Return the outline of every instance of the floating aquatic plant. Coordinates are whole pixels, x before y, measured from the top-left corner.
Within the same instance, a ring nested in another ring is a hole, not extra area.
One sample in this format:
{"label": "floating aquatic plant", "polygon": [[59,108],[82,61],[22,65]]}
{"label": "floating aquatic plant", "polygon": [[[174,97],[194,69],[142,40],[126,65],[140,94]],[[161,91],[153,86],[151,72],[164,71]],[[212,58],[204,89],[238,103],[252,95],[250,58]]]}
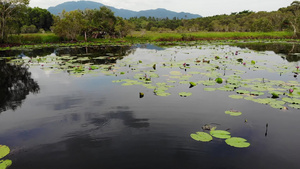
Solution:
{"label": "floating aquatic plant", "polygon": [[[8,146],[4,145],[0,145],[0,159],[1,159],[10,153],[10,148]],[[10,160],[0,160],[0,169],[6,169],[8,167],[12,165],[12,161]]]}
{"label": "floating aquatic plant", "polygon": [[207,133],[203,132],[196,132],[196,134],[193,133],[189,136],[192,136],[190,137],[197,141],[208,142],[209,142],[213,140],[212,136]]}
{"label": "floating aquatic plant", "polygon": [[246,139],[238,137],[232,137],[225,140],[225,141],[228,145],[239,148],[246,148],[250,146],[250,142],[249,144]]}
{"label": "floating aquatic plant", "polygon": [[231,137],[230,132],[223,130],[212,130],[214,131],[210,131],[210,134],[214,137],[222,139],[226,139]]}
{"label": "floating aquatic plant", "polygon": [[238,116],[242,115],[242,112],[235,110],[229,110],[224,112],[226,113],[224,114],[228,114],[232,116]]}
{"label": "floating aquatic plant", "polygon": [[178,94],[182,97],[187,97],[192,95],[192,93],[188,92],[181,92]]}
{"label": "floating aquatic plant", "polygon": [[241,99],[245,97],[241,95],[240,95],[229,95],[228,97],[235,99]]}

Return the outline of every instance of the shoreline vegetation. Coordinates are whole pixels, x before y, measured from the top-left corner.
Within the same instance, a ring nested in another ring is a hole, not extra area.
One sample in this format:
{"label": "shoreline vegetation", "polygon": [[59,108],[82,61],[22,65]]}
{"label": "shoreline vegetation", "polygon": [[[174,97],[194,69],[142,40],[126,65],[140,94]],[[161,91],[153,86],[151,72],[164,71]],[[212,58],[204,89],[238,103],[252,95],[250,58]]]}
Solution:
{"label": "shoreline vegetation", "polygon": [[265,41],[298,42],[300,38],[300,1],[293,1],[290,6],[280,8],[276,11],[268,12],[255,12],[246,10],[241,12],[207,17],[201,17],[193,19],[165,18],[143,17],[134,17],[127,19],[117,16],[107,7],[103,6],[98,9],[91,9],[67,11],[63,10],[60,15],[54,15],[45,9],[28,7],[29,0],[19,0],[0,3],[0,8],[4,10],[0,15],[0,50],[8,50],[22,46],[25,48],[30,47],[71,46],[102,45],[117,45],[140,44],[150,43],[161,44],[165,43],[172,44],[178,44],[186,42],[224,41],[240,40],[241,41]]}
{"label": "shoreline vegetation", "polygon": [[89,38],[86,42],[83,36],[79,36],[77,41],[62,41],[58,36],[53,33],[38,33],[28,34],[12,35],[7,39],[9,39],[8,43],[0,44],[0,50],[8,50],[19,47],[24,48],[28,48],[38,46],[46,47],[57,46],[83,46],[96,44],[101,45],[123,45],[145,43],[158,43],[162,44],[167,43],[171,44],[174,43],[210,41],[228,41],[233,40],[249,42],[252,41],[267,41],[294,42],[298,42],[298,39],[293,38],[293,32],[227,32],[189,32],[185,33],[169,32],[138,31],[137,31],[134,31],[127,36],[122,38],[95,39]]}

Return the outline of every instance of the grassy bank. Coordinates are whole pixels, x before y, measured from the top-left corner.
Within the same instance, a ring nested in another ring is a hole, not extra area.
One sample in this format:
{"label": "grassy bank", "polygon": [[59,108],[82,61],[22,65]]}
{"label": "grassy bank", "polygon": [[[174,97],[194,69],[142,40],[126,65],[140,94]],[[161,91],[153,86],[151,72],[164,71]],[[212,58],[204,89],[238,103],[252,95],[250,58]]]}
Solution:
{"label": "grassy bank", "polygon": [[291,32],[197,32],[185,33],[167,32],[163,33],[147,31],[145,32],[134,32],[129,36],[127,36],[127,39],[133,38],[134,39],[139,39],[151,41],[178,41],[182,40],[183,41],[204,40],[216,40],[237,39],[288,39],[292,37],[293,33]]}
{"label": "grassy bank", "polygon": [[35,33],[31,34],[27,34],[13,35],[9,36],[8,41],[8,43],[15,44],[33,44],[50,43],[60,43],[60,38],[53,33]]}
{"label": "grassy bank", "polygon": [[[223,41],[232,40],[248,40],[253,41],[253,39],[260,40],[290,41],[286,39],[291,39],[293,34],[292,32],[199,32],[187,33],[165,32],[161,33],[157,32],[145,31],[135,31],[126,37],[119,39],[88,39],[88,42],[84,42],[84,37],[78,37],[78,42],[62,42],[60,38],[53,33],[43,33],[29,34],[13,35],[9,37],[9,44],[0,44],[0,50],[7,50],[11,49],[11,46],[17,46],[21,45],[26,47],[35,46],[41,47],[48,46],[61,46],[76,45],[80,46],[93,45],[127,45],[141,43],[180,43],[186,41],[202,41],[204,42],[210,40],[225,40]],[[293,39],[293,41],[298,41],[298,39]]]}

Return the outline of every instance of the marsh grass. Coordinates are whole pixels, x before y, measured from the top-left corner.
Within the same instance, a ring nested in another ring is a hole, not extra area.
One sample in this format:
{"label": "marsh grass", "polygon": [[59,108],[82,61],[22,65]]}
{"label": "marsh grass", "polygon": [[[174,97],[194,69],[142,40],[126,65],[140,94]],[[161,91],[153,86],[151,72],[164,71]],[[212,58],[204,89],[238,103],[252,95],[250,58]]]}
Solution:
{"label": "marsh grass", "polygon": [[161,32],[163,33],[157,32],[146,31],[142,32],[133,32],[130,36],[126,36],[132,38],[141,38],[146,39],[150,41],[168,41],[189,40],[215,40],[234,39],[282,39],[291,38],[293,34],[291,33],[293,32],[196,32],[188,33],[166,32]]}

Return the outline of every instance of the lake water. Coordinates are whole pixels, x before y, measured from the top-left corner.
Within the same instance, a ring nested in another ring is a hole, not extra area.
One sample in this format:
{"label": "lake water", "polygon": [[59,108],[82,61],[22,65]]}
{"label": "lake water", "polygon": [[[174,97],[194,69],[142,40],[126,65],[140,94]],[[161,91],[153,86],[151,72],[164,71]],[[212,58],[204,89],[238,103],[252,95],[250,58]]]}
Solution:
{"label": "lake water", "polygon": [[[243,168],[251,169],[282,168],[297,169],[300,165],[299,157],[300,147],[300,112],[297,108],[300,97],[300,86],[297,67],[300,63],[296,50],[299,46],[292,45],[281,47],[295,50],[278,50],[278,44],[274,49],[243,45],[232,46],[222,45],[159,47],[152,45],[121,46],[104,47],[96,46],[85,48],[68,47],[2,52],[0,63],[0,144],[8,146],[12,151],[4,159],[12,160],[12,164],[8,169],[80,169],[84,168],[93,169],[135,169],[172,168],[238,169]],[[246,148],[237,148],[226,144],[225,139],[214,138],[209,143],[193,140],[190,135],[203,130],[202,126],[207,124],[216,127],[216,130],[227,130],[232,136],[246,139],[251,145]],[[255,96],[250,93],[240,94],[236,90],[259,91],[263,92],[262,96]],[[239,116],[230,116],[224,112],[228,110],[237,110],[243,113]],[[189,92],[193,95],[186,97],[180,96],[180,92]],[[215,83],[215,78],[223,78],[223,84]],[[271,98],[274,92],[279,92],[279,98]],[[189,82],[195,82],[197,86],[191,87]],[[289,103],[287,98],[294,99],[294,103]],[[293,93],[289,94],[289,89],[294,89]],[[234,100],[233,96],[242,97]],[[261,104],[258,100],[268,102]]]}

